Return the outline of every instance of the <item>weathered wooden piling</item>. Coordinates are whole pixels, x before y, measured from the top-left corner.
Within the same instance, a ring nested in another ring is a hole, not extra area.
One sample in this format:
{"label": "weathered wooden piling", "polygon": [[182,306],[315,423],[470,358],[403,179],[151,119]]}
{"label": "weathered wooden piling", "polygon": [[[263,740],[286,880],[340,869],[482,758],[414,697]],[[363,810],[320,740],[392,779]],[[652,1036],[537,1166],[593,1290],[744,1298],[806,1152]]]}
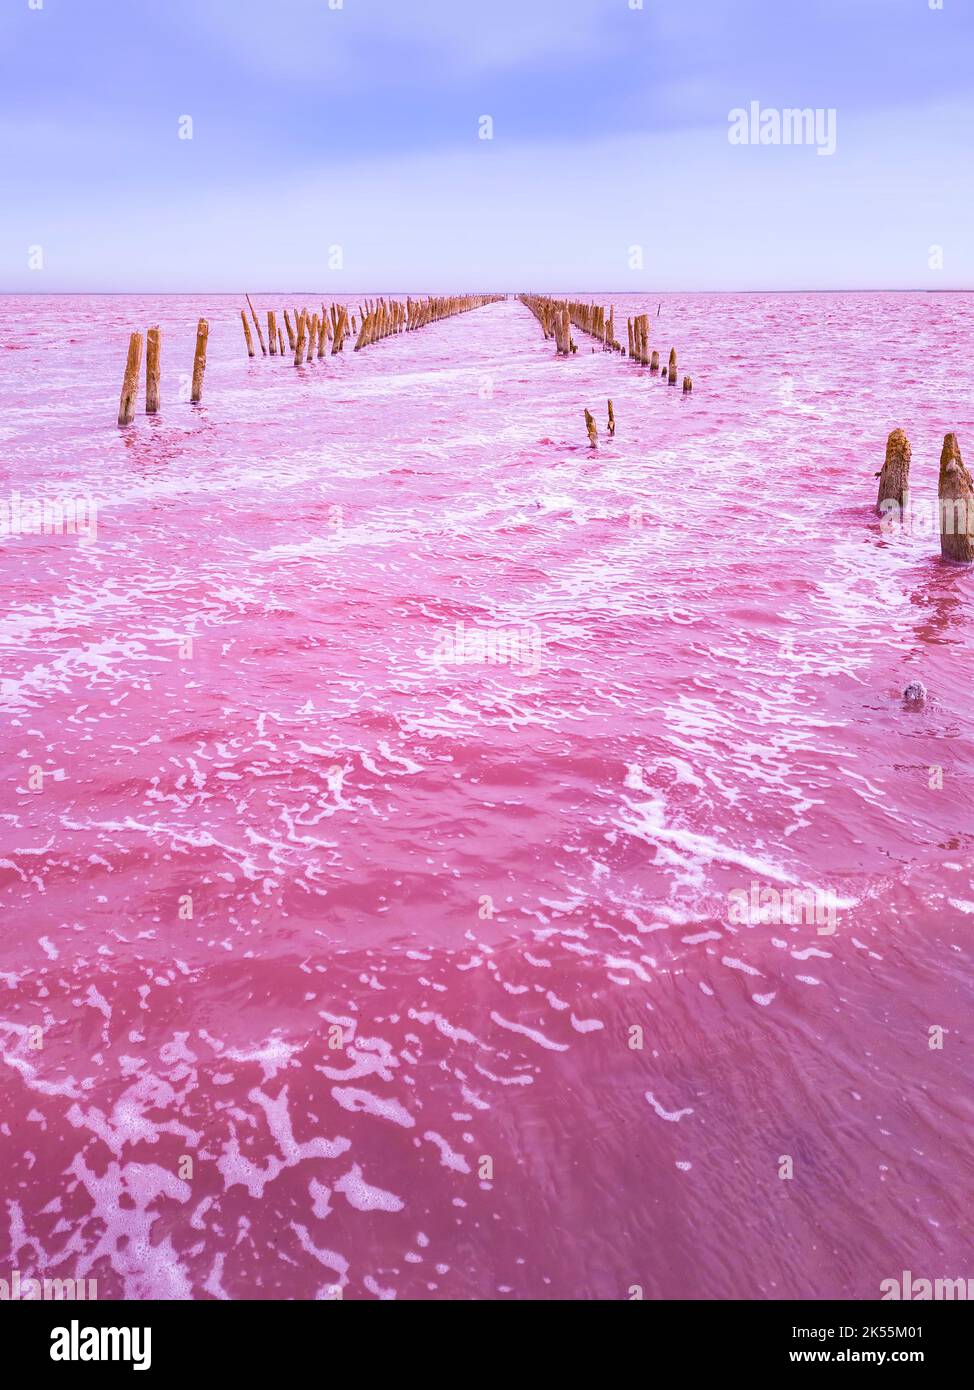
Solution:
{"label": "weathered wooden piling", "polygon": [[677,380],[677,356],[676,349],[672,348],[670,353],[668,369],[668,380],[669,384],[675,384]]}
{"label": "weathered wooden piling", "polygon": [[299,368],[304,362],[307,332],[306,325],[306,320],[303,313],[298,316],[297,323],[297,335],[294,358],[294,366]]}
{"label": "weathered wooden piling", "polygon": [[289,350],[293,352],[296,347],[296,338],[294,328],[288,311],[285,308],[284,313],[285,324],[288,337],[289,346]]}
{"label": "weathered wooden piling", "polygon": [[251,359],[255,356],[255,350],[250,327],[245,310],[241,310],[241,317],[248,354]]}
{"label": "weathered wooden piling", "polygon": [[939,489],[941,551],[943,558],[954,562],[971,563],[974,559],[974,480],[964,464],[956,435],[950,432],[945,438],[940,462]]}
{"label": "weathered wooden piling", "polygon": [[879,485],[876,507],[877,512],[881,512],[891,510],[887,504],[894,501],[901,514],[907,503],[911,458],[911,446],[904,432],[897,428],[889,434],[886,449],[885,461],[882,470],[878,473]]}
{"label": "weathered wooden piling", "polygon": [[278,327],[277,333],[278,331],[279,355],[283,358],[285,355],[285,349],[283,331]]}
{"label": "weathered wooden piling", "polygon": [[160,406],[160,364],[161,342],[159,326],[153,326],[148,329],[147,336],[146,369],[146,414],[158,413]]}
{"label": "weathered wooden piling", "polygon": [[608,431],[610,436],[614,438],[615,432],[615,418],[614,414],[613,403],[610,398],[608,401]]}
{"label": "weathered wooden piling", "polygon": [[278,347],[278,332],[276,322],[276,315],[274,310],[267,310],[267,322],[269,349],[270,356],[277,355]]}
{"label": "weathered wooden piling", "polygon": [[138,390],[144,346],[142,333],[131,333],[130,340],[119,406],[118,425],[123,428],[132,422],[135,412],[135,402]]}
{"label": "weathered wooden piling", "polygon": [[201,318],[198,323],[198,327],[192,379],[191,404],[198,404],[202,401],[204,377],[206,365],[208,336],[209,329],[207,320]]}
{"label": "weathered wooden piling", "polygon": [[596,448],[598,444],[598,433],[596,423],[590,411],[585,408],[585,422],[591,448]]}
{"label": "weathered wooden piling", "polygon": [[[554,337],[556,344],[556,352],[561,355],[578,352],[577,346],[570,333],[571,324],[589,335],[607,351],[617,352],[642,365],[649,365],[649,316],[644,314],[627,319],[627,346],[622,345],[616,338],[614,306],[602,306],[583,301],[554,300],[544,296],[521,294],[518,300],[530,309],[540,323],[545,338]],[[565,324],[566,313],[568,317],[568,329]]]}
{"label": "weathered wooden piling", "polygon": [[655,374],[659,372],[660,366],[660,359],[658,350],[654,350],[651,357],[650,368],[651,374]]}
{"label": "weathered wooden piling", "polygon": [[685,376],[683,380],[683,394],[686,395],[692,393],[693,385],[691,377]]}
{"label": "weathered wooden piling", "polygon": [[267,348],[265,343],[262,329],[251,301],[249,295],[246,295],[247,301],[251,311],[251,314],[263,355],[268,356]]}
{"label": "weathered wooden piling", "polygon": [[333,313],[334,317],[333,328],[334,334],[332,352],[333,356],[343,351],[345,332],[347,317],[344,306],[333,306]]}

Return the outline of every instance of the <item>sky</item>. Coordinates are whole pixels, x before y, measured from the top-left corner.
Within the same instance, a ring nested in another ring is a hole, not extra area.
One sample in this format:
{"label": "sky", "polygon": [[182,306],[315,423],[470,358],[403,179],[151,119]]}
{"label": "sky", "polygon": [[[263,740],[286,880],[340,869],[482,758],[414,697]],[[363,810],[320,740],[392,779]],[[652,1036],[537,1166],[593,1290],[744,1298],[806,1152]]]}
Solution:
{"label": "sky", "polygon": [[[974,287],[974,0],[0,0],[0,291],[314,291],[715,290]],[[817,112],[820,138],[804,143],[775,142],[775,121],[785,109]]]}

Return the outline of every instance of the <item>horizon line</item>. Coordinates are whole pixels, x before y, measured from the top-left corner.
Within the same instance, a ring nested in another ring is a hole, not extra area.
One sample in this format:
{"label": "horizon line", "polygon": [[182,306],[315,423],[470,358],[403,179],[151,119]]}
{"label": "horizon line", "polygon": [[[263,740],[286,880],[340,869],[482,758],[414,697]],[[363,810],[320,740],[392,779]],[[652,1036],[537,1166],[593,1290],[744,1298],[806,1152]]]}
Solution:
{"label": "horizon line", "polygon": [[[612,295],[648,294],[654,295],[753,294],[775,295],[800,294],[931,294],[944,293],[955,294],[974,293],[974,286],[924,287],[805,287],[798,286],[785,289],[756,288],[746,289],[723,288],[709,289],[640,289],[574,288],[570,293]],[[259,295],[309,293],[307,289],[246,290],[194,289],[172,290],[138,289],[115,290],[59,289],[48,290],[0,289],[0,297],[61,295],[66,296],[113,297],[155,295],[161,297],[174,297],[194,294],[227,296],[250,293]],[[461,293],[470,294],[498,294],[510,296],[529,293],[554,295],[561,292],[540,289],[520,290],[481,287],[458,290],[420,290],[377,288],[358,288],[335,292],[344,295],[404,294],[445,295]]]}

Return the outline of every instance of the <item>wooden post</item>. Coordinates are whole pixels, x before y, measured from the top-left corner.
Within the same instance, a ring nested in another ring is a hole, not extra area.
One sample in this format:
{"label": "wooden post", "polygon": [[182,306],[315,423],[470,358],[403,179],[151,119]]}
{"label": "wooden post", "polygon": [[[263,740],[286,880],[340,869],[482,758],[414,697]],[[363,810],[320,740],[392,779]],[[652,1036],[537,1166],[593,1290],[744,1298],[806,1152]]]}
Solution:
{"label": "wooden post", "polygon": [[202,401],[204,376],[206,365],[208,334],[208,324],[207,320],[200,318],[198,325],[197,337],[192,382],[191,404],[198,404]]}
{"label": "wooden post", "polygon": [[596,423],[590,411],[586,408],[585,413],[585,421],[591,448],[596,448],[598,444],[598,435]]}
{"label": "wooden post", "polygon": [[608,399],[608,429],[610,437],[614,437],[615,433],[615,419],[612,400]]}
{"label": "wooden post", "polygon": [[255,355],[255,350],[249,324],[245,310],[241,310],[241,315],[248,355],[252,359]]}
{"label": "wooden post", "polygon": [[304,361],[306,338],[306,320],[302,313],[298,318],[297,325],[297,338],[294,359],[294,366],[297,367],[302,365]]}
{"label": "wooden post", "polygon": [[659,351],[654,350],[652,354],[650,369],[652,374],[659,373],[660,364]]}
{"label": "wooden post", "polygon": [[250,308],[253,321],[258,337],[259,342],[264,356],[268,355],[263,335],[263,332],[249,296],[250,295],[246,295],[247,301]]}
{"label": "wooden post", "polygon": [[334,339],[332,356],[343,350],[343,346],[348,318],[347,313],[344,306],[338,306],[337,315],[334,331]]}
{"label": "wooden post", "polygon": [[945,438],[940,465],[939,488],[941,544],[942,556],[947,560],[966,563],[974,562],[974,481],[963,463],[956,435],[950,432]]}
{"label": "wooden post", "polygon": [[284,314],[285,323],[289,342],[289,349],[293,352],[296,346],[296,340],[295,333],[290,316],[286,308]]}
{"label": "wooden post", "polygon": [[884,503],[894,501],[901,514],[906,505],[909,489],[909,478],[911,459],[911,446],[904,432],[900,429],[893,429],[888,438],[884,465],[878,476],[880,480],[876,506],[876,510],[881,513],[891,508],[884,508]]}
{"label": "wooden post", "polygon": [[683,394],[688,394],[692,393],[692,380],[690,376],[685,376],[683,382]]}
{"label": "wooden post", "polygon": [[143,337],[140,332],[131,334],[119,406],[118,425],[124,427],[131,423],[134,418],[136,397],[138,389],[143,353]]}
{"label": "wooden post", "polygon": [[677,356],[676,349],[672,348],[670,353],[668,369],[668,380],[669,384],[675,384],[677,379]]}
{"label": "wooden post", "polygon": [[146,414],[153,414],[158,413],[160,406],[160,350],[161,346],[160,331],[158,326],[150,327],[147,333],[146,377]]}
{"label": "wooden post", "polygon": [[282,330],[278,327],[277,334],[278,332],[279,354],[282,358],[285,356],[285,350],[284,339]]}

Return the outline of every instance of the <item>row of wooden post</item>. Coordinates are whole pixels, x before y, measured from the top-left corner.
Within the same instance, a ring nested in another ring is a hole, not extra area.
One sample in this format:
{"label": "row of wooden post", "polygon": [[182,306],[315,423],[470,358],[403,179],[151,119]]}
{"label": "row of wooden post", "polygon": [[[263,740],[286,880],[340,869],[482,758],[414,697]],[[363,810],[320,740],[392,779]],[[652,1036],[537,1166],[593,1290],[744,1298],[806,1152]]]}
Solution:
{"label": "row of wooden post", "polygon": [[[610,307],[608,314],[603,306],[580,301],[557,300],[544,296],[522,294],[518,298],[536,317],[542,328],[545,339],[555,338],[557,354],[567,356],[578,351],[569,329],[574,325],[600,342],[604,351],[626,352],[615,336],[614,306]],[[644,314],[627,320],[628,356],[642,366],[648,366],[652,374],[660,372],[660,354],[649,349],[649,316]],[[670,351],[668,366],[662,378],[674,385],[678,378],[678,362],[676,348]],[[683,382],[684,394],[692,392],[692,379],[686,375]]]}
{"label": "row of wooden post", "polygon": [[[974,563],[974,480],[964,464],[956,434],[950,433],[945,436],[941,455],[938,488],[941,553],[944,558],[955,562]],[[876,508],[879,513],[898,512],[902,516],[909,507],[909,489],[912,452],[908,438],[901,429],[894,429],[888,438],[884,466],[878,475],[879,485]]]}
{"label": "row of wooden post", "polygon": [[376,302],[366,301],[365,308],[359,306],[362,323],[355,346],[357,351],[396,333],[414,331],[431,323],[496,302],[504,296],[469,296],[429,297],[423,300],[387,301],[382,297]]}
{"label": "row of wooden post", "polygon": [[577,351],[577,346],[571,337],[571,318],[566,301],[555,301],[549,297],[521,294],[519,298],[520,302],[530,309],[541,326],[545,340],[554,339],[556,343],[556,354],[567,356]]}
{"label": "row of wooden post", "polygon": [[[345,340],[354,332],[355,320],[343,305],[333,304],[328,308],[322,303],[320,313],[294,309],[294,319],[288,309],[283,310],[283,330],[278,321],[277,310],[266,310],[267,338],[249,295],[245,295],[250,313],[249,322],[246,310],[241,309],[241,319],[248,356],[252,358],[256,355],[251,325],[256,333],[262,355],[284,359],[292,353],[294,366],[309,364],[328,355],[336,355],[344,350]],[[285,328],[288,340],[285,345]]]}
{"label": "row of wooden post", "polygon": [[[678,378],[678,357],[675,347],[670,350],[667,368],[661,373],[660,356],[658,350],[649,350],[649,316],[645,314],[627,321],[628,337],[629,341],[628,356],[642,366],[648,366],[651,374],[662,373],[660,378],[672,385],[676,385]],[[691,394],[693,387],[692,378],[684,375],[683,382],[683,394]]]}
{"label": "row of wooden post", "polygon": [[594,338],[601,344],[603,351],[623,352],[621,345],[617,340],[614,317],[614,306],[610,306],[608,316],[604,307],[579,301],[569,301],[567,305],[571,322],[583,332]]}
{"label": "row of wooden post", "polygon": [[[415,330],[435,321],[493,302],[503,296],[455,296],[390,302],[384,298],[359,306],[359,322],[344,305],[332,304],[328,310],[322,303],[321,314],[294,310],[294,323],[286,309],[283,315],[289,347],[295,366],[306,365],[329,354],[333,356],[343,351],[346,338],[356,334],[355,351],[359,350],[393,334]],[[268,349],[259,319],[248,294],[247,303],[263,356],[285,355],[284,336],[273,310],[267,311]],[[256,356],[250,323],[245,310],[240,310],[248,356]]]}
{"label": "row of wooden post", "polygon": [[[131,334],[119,406],[118,425],[123,428],[134,421],[144,352],[146,364],[146,384],[145,407],[146,414],[157,414],[161,405],[160,377],[161,367],[161,335],[158,326],[149,327],[144,339],[140,331]],[[209,327],[206,319],[199,319],[191,387],[191,404],[199,404],[202,400]]]}
{"label": "row of wooden post", "polygon": [[579,301],[557,300],[544,296],[521,294],[518,299],[534,314],[542,328],[545,339],[555,339],[557,354],[566,356],[577,351],[577,346],[571,336],[571,328],[573,324],[600,342],[604,351],[623,351],[615,336],[614,307],[607,314],[604,307]]}

